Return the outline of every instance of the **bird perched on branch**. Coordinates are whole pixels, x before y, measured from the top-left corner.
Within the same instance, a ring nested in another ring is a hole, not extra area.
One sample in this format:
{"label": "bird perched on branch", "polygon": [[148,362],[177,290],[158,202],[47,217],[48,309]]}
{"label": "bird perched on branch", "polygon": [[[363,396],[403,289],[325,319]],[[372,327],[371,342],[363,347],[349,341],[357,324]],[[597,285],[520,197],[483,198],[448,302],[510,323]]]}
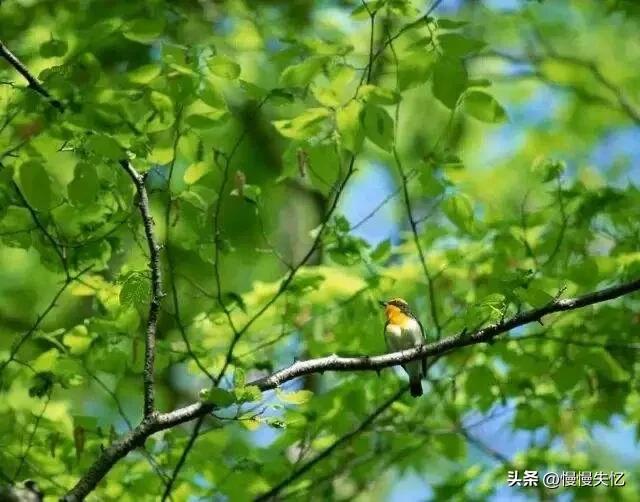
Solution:
{"label": "bird perched on branch", "polygon": [[[384,331],[384,335],[388,351],[393,352],[409,349],[426,344],[424,330],[419,320],[410,310],[406,301],[401,298],[395,298],[387,301],[379,301],[380,305],[385,307],[386,322]],[[409,376],[410,382],[410,392],[413,397],[417,397],[423,394],[421,379],[426,376],[426,357],[420,361],[412,361],[404,364],[403,368]]]}

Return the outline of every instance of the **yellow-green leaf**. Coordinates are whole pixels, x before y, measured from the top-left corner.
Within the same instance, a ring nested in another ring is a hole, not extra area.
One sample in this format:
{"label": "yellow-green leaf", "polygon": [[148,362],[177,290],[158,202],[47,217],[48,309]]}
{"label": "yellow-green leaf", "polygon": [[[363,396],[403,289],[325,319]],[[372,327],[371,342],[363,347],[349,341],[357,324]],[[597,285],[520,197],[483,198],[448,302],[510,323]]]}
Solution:
{"label": "yellow-green leaf", "polygon": [[210,58],[208,62],[208,67],[213,74],[222,78],[231,80],[236,78],[241,74],[241,66],[235,62],[230,58],[224,55],[217,55]]}
{"label": "yellow-green leaf", "polygon": [[360,102],[353,100],[343,107],[337,110],[336,115],[336,123],[338,131],[342,140],[342,146],[353,153],[355,153],[360,150],[364,137],[364,130],[361,121],[362,106]]}
{"label": "yellow-green leaf", "polygon": [[285,392],[278,389],[276,393],[279,399],[285,403],[294,404],[298,405],[303,404],[310,400],[313,395],[313,392],[308,390],[301,390],[293,392]]}

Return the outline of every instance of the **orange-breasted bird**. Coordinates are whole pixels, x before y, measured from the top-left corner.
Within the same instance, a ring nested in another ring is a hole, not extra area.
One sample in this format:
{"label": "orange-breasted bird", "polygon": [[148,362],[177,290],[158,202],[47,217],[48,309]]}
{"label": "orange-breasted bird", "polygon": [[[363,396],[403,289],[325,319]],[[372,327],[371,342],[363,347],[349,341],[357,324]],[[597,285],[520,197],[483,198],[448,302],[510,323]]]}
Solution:
{"label": "orange-breasted bird", "polygon": [[[386,301],[379,301],[380,305],[385,307],[386,322],[384,330],[385,341],[389,352],[393,352],[409,349],[426,344],[424,329],[417,317],[412,313],[406,301],[401,298],[396,298]],[[410,382],[410,392],[413,397],[417,397],[423,394],[421,379],[426,376],[426,357],[420,361],[412,361],[404,364],[403,368],[409,376]]]}

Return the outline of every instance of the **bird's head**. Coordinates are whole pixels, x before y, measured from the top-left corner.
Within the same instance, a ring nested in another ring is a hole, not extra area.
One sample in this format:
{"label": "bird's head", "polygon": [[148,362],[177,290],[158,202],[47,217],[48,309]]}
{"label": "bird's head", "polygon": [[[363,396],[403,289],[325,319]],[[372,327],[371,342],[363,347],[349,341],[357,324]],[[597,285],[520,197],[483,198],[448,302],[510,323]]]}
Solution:
{"label": "bird's head", "polygon": [[400,313],[409,313],[409,308],[408,304],[403,298],[395,298],[385,301],[380,300],[378,304],[385,308],[385,313],[388,318]]}

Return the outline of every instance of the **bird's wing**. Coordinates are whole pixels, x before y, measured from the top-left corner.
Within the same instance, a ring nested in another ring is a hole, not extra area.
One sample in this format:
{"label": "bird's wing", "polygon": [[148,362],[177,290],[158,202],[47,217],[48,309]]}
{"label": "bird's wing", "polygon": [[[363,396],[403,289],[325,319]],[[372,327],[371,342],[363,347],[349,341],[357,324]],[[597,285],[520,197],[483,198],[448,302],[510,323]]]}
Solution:
{"label": "bird's wing", "polygon": [[384,326],[383,335],[387,351],[387,352],[391,352],[393,351],[391,347],[390,347],[388,334],[387,333],[387,329],[389,322],[390,321],[386,321]]}

